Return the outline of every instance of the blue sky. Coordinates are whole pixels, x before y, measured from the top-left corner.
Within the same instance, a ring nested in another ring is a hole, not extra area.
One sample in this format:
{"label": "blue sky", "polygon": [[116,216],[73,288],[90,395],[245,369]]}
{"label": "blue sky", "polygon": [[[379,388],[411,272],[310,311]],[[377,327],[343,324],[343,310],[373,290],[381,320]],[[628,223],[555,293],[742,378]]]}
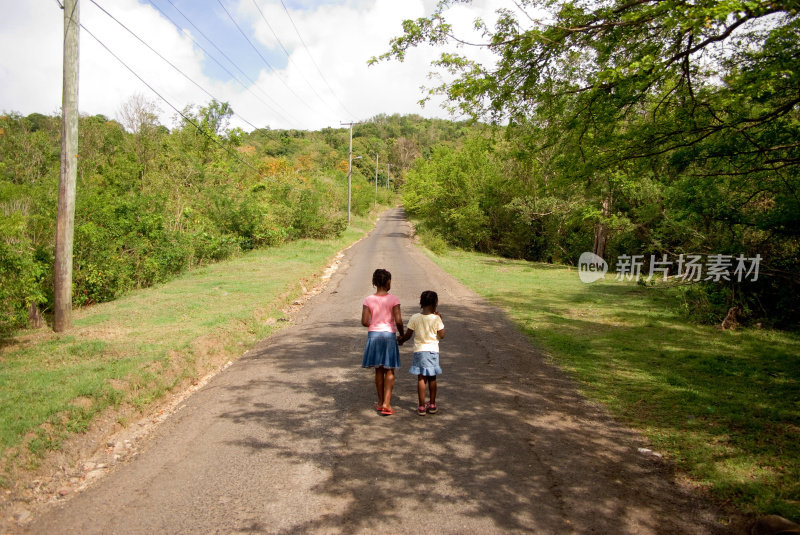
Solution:
{"label": "blue sky", "polygon": [[[239,66],[251,79],[256,77],[261,69],[266,68],[264,62],[248,43],[229,16],[215,0],[208,2],[200,2],[189,0],[146,0],[159,9],[182,29],[190,32],[198,44],[215,57],[227,70],[220,67],[218,63],[210,59],[206,59],[203,64],[203,70],[209,77],[228,81],[231,77],[228,71],[239,77],[241,73],[229,64],[225,59],[204,36],[208,38]],[[267,47],[258,42],[254,42],[259,51],[274,69],[284,69],[287,65],[289,59],[279,46]],[[253,34],[253,22],[262,22],[258,19],[250,20],[237,16],[234,5],[228,0],[221,0],[238,24],[249,36]],[[288,17],[278,20],[268,21],[277,34],[279,28],[285,30],[292,29]],[[301,7],[299,2],[285,2],[289,10]],[[335,2],[319,2],[319,4],[331,4]]]}

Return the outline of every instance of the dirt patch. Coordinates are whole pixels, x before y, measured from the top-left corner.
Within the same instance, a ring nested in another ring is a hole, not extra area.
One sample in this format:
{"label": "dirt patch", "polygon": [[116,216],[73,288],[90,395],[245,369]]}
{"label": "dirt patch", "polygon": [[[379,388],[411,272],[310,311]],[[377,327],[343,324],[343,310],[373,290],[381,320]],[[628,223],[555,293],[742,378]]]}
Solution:
{"label": "dirt patch", "polygon": [[[192,351],[195,361],[195,369],[199,372],[202,370],[206,370],[214,364],[216,360],[221,358],[227,354],[223,341],[220,335],[210,334],[201,336],[194,341],[192,345]],[[178,359],[172,359],[172,362],[178,362]]]}
{"label": "dirt patch", "polygon": [[84,409],[88,409],[92,407],[93,403],[92,399],[85,397],[80,397],[71,401],[70,404],[76,407]]}
{"label": "dirt patch", "polygon": [[74,334],[79,337],[84,338],[89,338],[109,342],[107,341],[113,342],[125,339],[131,331],[130,329],[118,324],[104,324],[101,326],[93,326],[76,329]]}
{"label": "dirt patch", "polygon": [[126,380],[113,379],[109,379],[109,383],[112,388],[118,391],[123,392],[127,392],[129,388],[129,384]]}
{"label": "dirt patch", "polygon": [[[86,477],[80,461],[97,454],[106,443],[106,438],[123,429],[120,422],[137,414],[132,407],[125,406],[106,410],[94,419],[86,432],[68,438],[59,451],[51,451],[43,458],[39,458],[32,454],[25,445],[35,434],[31,433],[23,445],[8,452],[4,461],[6,468],[6,476],[11,482],[0,500],[0,532],[13,532],[13,527],[19,523],[25,524],[44,505],[64,498],[79,488]],[[74,403],[85,406],[86,401],[79,397]]]}
{"label": "dirt patch", "polygon": [[0,356],[8,354],[35,344],[43,343],[58,338],[59,335],[48,329],[43,328],[30,331],[26,331],[16,336],[0,340]]}

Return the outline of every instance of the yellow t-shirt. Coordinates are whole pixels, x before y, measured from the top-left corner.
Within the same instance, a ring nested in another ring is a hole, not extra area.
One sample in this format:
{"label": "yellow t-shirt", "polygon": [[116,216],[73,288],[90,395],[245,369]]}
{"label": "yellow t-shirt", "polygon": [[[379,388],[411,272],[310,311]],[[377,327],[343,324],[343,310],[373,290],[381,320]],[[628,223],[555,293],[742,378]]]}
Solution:
{"label": "yellow t-shirt", "polygon": [[415,313],[411,318],[408,324],[408,329],[414,330],[414,352],[420,352],[424,351],[435,352],[439,352],[439,344],[437,332],[445,328],[439,315],[433,314],[427,314]]}

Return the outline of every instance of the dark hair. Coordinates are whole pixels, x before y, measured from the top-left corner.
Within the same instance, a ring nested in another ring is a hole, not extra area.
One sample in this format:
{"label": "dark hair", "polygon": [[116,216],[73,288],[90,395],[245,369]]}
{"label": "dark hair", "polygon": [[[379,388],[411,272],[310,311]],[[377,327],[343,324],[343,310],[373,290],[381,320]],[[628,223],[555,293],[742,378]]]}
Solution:
{"label": "dark hair", "polygon": [[381,288],[387,288],[390,280],[391,282],[391,276],[390,272],[385,269],[379,268],[374,271],[372,278],[372,283],[374,287]]}
{"label": "dark hair", "polygon": [[436,292],[432,291],[423,291],[420,297],[420,307],[431,306],[435,308],[438,304],[438,296]]}

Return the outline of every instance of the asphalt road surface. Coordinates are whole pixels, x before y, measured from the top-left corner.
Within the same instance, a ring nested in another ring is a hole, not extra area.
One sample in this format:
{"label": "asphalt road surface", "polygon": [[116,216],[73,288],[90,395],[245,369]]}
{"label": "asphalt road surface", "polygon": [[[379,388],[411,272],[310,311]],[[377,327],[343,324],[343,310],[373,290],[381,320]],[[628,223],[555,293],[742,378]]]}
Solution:
{"label": "asphalt road surface", "polygon": [[[639,437],[577,394],[574,384],[550,365],[500,313],[442,271],[413,245],[410,226],[399,208],[385,214],[370,235],[348,250],[340,267],[324,291],[304,306],[294,325],[269,338],[185,401],[185,406],[160,426],[135,460],[123,464],[91,488],[38,518],[27,530],[31,533],[121,534],[200,533],[520,533],[722,533],[713,508],[675,482],[669,467],[656,457],[638,452]],[[408,373],[413,343],[400,348],[402,362],[392,400],[395,416],[380,416],[375,410],[374,372],[359,367],[367,330],[360,326],[361,302],[371,291],[371,273],[380,266],[393,273],[392,292],[400,297],[405,323],[417,310],[420,291],[437,290],[448,337],[442,342],[437,415],[416,415],[416,378]]]}

